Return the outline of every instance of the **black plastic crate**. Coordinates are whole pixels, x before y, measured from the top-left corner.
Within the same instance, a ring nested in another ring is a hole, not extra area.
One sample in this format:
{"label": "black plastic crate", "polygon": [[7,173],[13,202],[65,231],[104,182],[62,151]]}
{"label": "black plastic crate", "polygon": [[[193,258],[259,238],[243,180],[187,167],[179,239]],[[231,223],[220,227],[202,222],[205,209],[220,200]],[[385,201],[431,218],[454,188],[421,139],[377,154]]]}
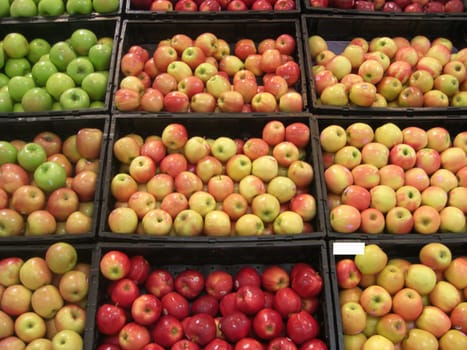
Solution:
{"label": "black plastic crate", "polygon": [[[98,283],[99,272],[96,268],[98,265],[97,251],[95,245],[89,244],[73,244],[78,254],[78,263],[90,264],[89,277],[89,288],[86,305],[84,306],[86,313],[86,317],[84,333],[82,334],[83,344],[88,344],[92,342],[94,329],[93,329],[95,309],[95,301],[97,297],[97,290],[94,286]],[[35,257],[45,258],[45,254],[49,246],[44,244],[36,245],[29,245],[4,246],[0,246],[0,260],[5,258],[14,257],[19,257],[25,261],[30,258]],[[84,349],[88,349],[85,345]]]}
{"label": "black plastic crate", "polygon": [[[307,111],[308,105],[305,76],[305,70],[303,58],[303,45],[299,19],[258,19],[248,22],[237,19],[221,19],[217,20],[209,19],[190,20],[186,19],[163,19],[161,20],[127,20],[123,21],[120,35],[121,39],[118,51],[114,81],[113,96],[118,89],[121,81],[124,77],[120,69],[122,56],[134,45],[139,45],[148,50],[150,57],[161,40],[168,39],[177,34],[185,34],[194,39],[199,35],[206,32],[211,32],[220,39],[224,39],[229,45],[232,53],[236,41],[245,38],[252,39],[256,45],[262,40],[268,38],[275,38],[282,34],[289,34],[296,39],[296,48],[293,56],[295,61],[300,67],[300,77],[294,88],[301,94],[303,102],[303,111]],[[117,109],[114,103],[112,103],[112,114],[126,114]],[[210,115],[225,115],[226,113],[214,113]],[[277,112],[271,114],[285,115],[285,113]],[[162,110],[159,114],[169,113]],[[182,115],[187,113],[177,113]]]}
{"label": "black plastic crate", "polygon": [[71,242],[76,242],[91,241],[95,239],[98,227],[101,204],[101,200],[102,180],[104,172],[106,150],[108,139],[108,131],[110,124],[110,117],[102,115],[87,115],[89,116],[71,117],[54,117],[35,119],[28,118],[21,120],[0,120],[0,139],[8,141],[17,140],[23,140],[27,142],[32,142],[34,136],[43,131],[50,131],[55,133],[62,138],[62,142],[68,137],[75,134],[82,128],[97,128],[103,131],[103,139],[100,152],[98,174],[95,195],[93,201],[92,228],[90,232],[83,234],[51,235],[31,236],[20,236],[0,237],[0,244],[40,243],[44,244],[64,240]]}
{"label": "black plastic crate", "polygon": [[[189,268],[199,270],[205,277],[209,273],[216,270],[223,270],[231,274],[246,266],[250,266],[260,272],[270,265],[279,265],[289,272],[293,264],[301,262],[310,264],[323,278],[323,288],[319,297],[320,302],[317,310],[314,315],[319,323],[321,330],[319,337],[326,343],[329,349],[335,349],[335,329],[333,315],[333,309],[331,305],[331,295],[326,246],[324,241],[304,241],[300,242],[290,242],[286,244],[231,244],[227,243],[211,245],[183,244],[155,244],[133,243],[129,244],[119,243],[98,243],[98,262],[106,252],[113,250],[120,250],[129,256],[142,255],[149,261],[152,270],[156,268],[167,269],[173,276]],[[94,311],[102,304],[108,300],[109,296],[106,290],[109,282],[100,274],[96,287],[98,292]],[[97,348],[103,336],[98,333],[94,323],[89,323],[94,329],[93,343],[85,343],[85,349]],[[95,316],[95,311],[91,316]]]}
{"label": "black plastic crate", "polygon": [[113,47],[110,64],[109,73],[103,107],[71,110],[52,110],[41,112],[27,112],[17,113],[13,112],[5,113],[0,113],[0,117],[7,118],[32,117],[53,116],[59,116],[64,114],[73,115],[95,114],[108,113],[110,109],[111,102],[112,80],[114,74],[116,57],[120,30],[120,19],[117,17],[111,17],[81,18],[77,18],[48,20],[40,19],[32,21],[18,21],[8,24],[4,24],[0,26],[0,37],[2,38],[9,33],[16,32],[23,34],[28,41],[38,38],[43,38],[52,45],[59,41],[66,41],[75,30],[83,28],[88,29],[94,32],[98,38],[103,37],[109,37],[113,39]]}
{"label": "black plastic crate", "polygon": [[[313,15],[307,14],[302,16],[303,37],[305,42],[311,35],[320,35],[327,41],[329,49],[339,54],[354,37],[362,37],[368,41],[376,37],[382,36],[395,37],[400,36],[410,39],[417,35],[423,35],[432,40],[442,36],[451,40],[455,49],[459,50],[466,47],[467,20],[466,16],[448,18],[444,17],[422,17],[392,16],[386,17],[357,15],[353,16],[331,15]],[[374,108],[349,105],[341,107],[320,104],[314,84],[314,77],[312,71],[312,61],[308,44],[304,45],[307,74],[310,110],[316,114],[371,115],[405,115],[410,116],[414,115],[455,114],[460,115],[466,110],[463,108],[450,106],[446,108],[432,107],[409,107],[405,108],[387,107]]]}
{"label": "black plastic crate", "polygon": [[94,10],[89,14],[80,14],[70,15],[66,10],[66,1],[64,1],[65,12],[59,16],[42,16],[38,15],[29,17],[12,17],[11,15],[7,17],[0,17],[0,23],[30,22],[46,20],[54,21],[58,19],[87,20],[102,16],[107,17],[119,16],[123,14],[124,2],[127,0],[118,0],[118,6],[115,11],[107,12],[98,12]]}
{"label": "black plastic crate", "polygon": [[[193,19],[206,18],[217,19],[221,17],[227,18],[242,18],[246,16],[250,18],[272,17],[277,18],[281,18],[298,17],[301,13],[302,7],[301,0],[294,0],[296,8],[288,10],[251,10],[251,9],[239,11],[228,11],[224,9],[216,12],[212,11],[179,11],[175,9],[176,0],[171,0],[173,7],[173,11],[151,11],[148,9],[140,9],[134,6],[131,2],[131,0],[127,0],[125,6],[125,15],[130,18],[141,18],[139,19],[149,18],[158,19],[163,17],[168,18],[182,18]],[[195,1],[198,3],[198,7],[201,2]]]}
{"label": "black plastic crate", "polygon": [[311,0],[302,0],[304,3],[304,9],[306,13],[328,14],[345,15],[353,16],[358,15],[383,16],[395,16],[393,15],[402,16],[413,17],[422,16],[430,18],[438,16],[443,17],[458,17],[465,16],[465,12],[467,9],[467,2],[463,0],[464,12],[458,13],[436,12],[398,12],[390,11],[386,12],[381,9],[377,10],[356,9],[354,4],[353,8],[348,9],[344,9],[338,8],[333,5],[334,0],[329,0],[328,7],[314,7],[310,4]]}
{"label": "black plastic crate", "polygon": [[[354,122],[362,122],[371,126],[374,130],[378,127],[386,123],[391,122],[397,125],[401,130],[406,127],[415,126],[422,129],[427,130],[433,127],[443,127],[450,133],[451,143],[457,134],[465,130],[465,118],[437,116],[433,116],[425,118],[383,117],[358,117],[333,119],[326,117],[318,116],[316,120],[317,125],[315,129],[318,130],[318,136],[325,127],[332,125],[339,125],[345,129]],[[334,231],[330,223],[330,211],[327,204],[328,195],[324,178],[324,164],[321,149],[318,138],[316,148],[320,147],[318,156],[320,167],[320,171],[322,182],[323,202],[327,232],[327,236],[331,239],[350,239],[374,241],[381,240],[381,241],[395,239],[406,242],[419,239],[423,236],[425,240],[446,240],[457,239],[460,235],[465,237],[466,233],[452,233],[438,232],[434,234],[425,234],[413,232],[406,234],[392,234],[385,231],[380,234],[369,234],[358,231],[351,233],[342,233]]]}
{"label": "black plastic crate", "polygon": [[[306,149],[307,161],[314,169],[314,180],[309,186],[309,193],[316,199],[317,213],[311,223],[314,232],[306,232],[302,234],[284,235],[236,236],[216,237],[203,235],[192,237],[188,237],[169,235],[163,236],[136,234],[120,234],[111,232],[108,223],[108,215],[117,203],[110,192],[110,183],[112,179],[119,171],[119,162],[113,154],[113,145],[118,138],[130,133],[135,133],[145,137],[151,135],[161,135],[163,128],[172,123],[181,123],[186,127],[189,136],[200,136],[208,138],[216,138],[222,136],[234,138],[240,138],[245,140],[251,137],[261,137],[261,131],[265,124],[272,119],[262,117],[252,118],[241,115],[235,115],[219,119],[202,116],[187,118],[168,118],[163,116],[151,117],[134,116],[114,116],[111,123],[110,134],[110,140],[107,150],[106,170],[103,193],[103,197],[99,231],[98,237],[105,240],[146,241],[176,241],[185,244],[185,242],[204,242],[241,241],[273,240],[275,241],[314,238],[318,239],[324,237],[324,220],[321,207],[321,190],[318,172],[317,155],[311,144]],[[304,114],[282,118],[276,118],[286,126],[294,122],[302,122],[309,125],[309,115]],[[312,139],[314,131],[310,129]]]}
{"label": "black plastic crate", "polygon": [[[332,241],[328,242],[330,281],[331,279],[334,312],[336,323],[336,349],[340,350],[344,350],[343,331],[342,325],[341,308],[339,300],[339,287],[337,281],[336,265],[339,260],[346,259],[354,259],[355,255],[349,253],[345,255],[335,255],[334,244],[340,242]],[[419,263],[419,251],[425,244],[429,243],[425,238],[412,241],[405,241],[403,242],[394,240],[384,241],[359,241],[357,243],[370,244],[376,243],[388,256],[388,260],[400,258],[405,259],[412,263]],[[440,241],[449,248],[452,254],[452,258],[464,256],[467,248],[467,243],[465,239],[459,238],[457,240],[446,242]],[[357,241],[352,241],[352,243],[356,243]]]}

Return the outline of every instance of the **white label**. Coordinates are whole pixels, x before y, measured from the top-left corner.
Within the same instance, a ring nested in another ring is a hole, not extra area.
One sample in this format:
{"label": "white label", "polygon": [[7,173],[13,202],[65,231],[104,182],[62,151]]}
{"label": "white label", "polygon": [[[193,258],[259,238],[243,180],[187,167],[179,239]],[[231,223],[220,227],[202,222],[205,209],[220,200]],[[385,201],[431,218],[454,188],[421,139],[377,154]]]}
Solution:
{"label": "white label", "polygon": [[364,253],[364,251],[365,243],[361,242],[334,242],[333,245],[333,254],[336,255],[360,255]]}

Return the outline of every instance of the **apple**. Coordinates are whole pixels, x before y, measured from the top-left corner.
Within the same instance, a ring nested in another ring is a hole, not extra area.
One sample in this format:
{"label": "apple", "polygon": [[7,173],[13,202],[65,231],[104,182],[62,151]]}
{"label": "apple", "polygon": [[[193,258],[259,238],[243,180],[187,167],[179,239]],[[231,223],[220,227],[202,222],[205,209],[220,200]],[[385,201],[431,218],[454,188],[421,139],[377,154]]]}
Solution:
{"label": "apple", "polygon": [[340,204],[331,210],[330,215],[330,222],[333,229],[338,232],[346,233],[355,232],[360,226],[361,222],[361,218],[359,210],[353,206],[344,204]]}
{"label": "apple", "polygon": [[403,288],[396,293],[393,297],[393,311],[397,314],[404,318],[405,322],[414,321],[418,318],[421,313],[423,309],[423,303],[421,295],[415,290],[410,288]]}
{"label": "apple", "polygon": [[32,291],[27,288],[21,284],[14,284],[5,288],[3,292],[2,299],[0,302],[1,310],[6,313],[10,316],[17,316],[26,312],[31,309],[31,303]]}
{"label": "apple", "polygon": [[337,262],[336,267],[338,285],[341,288],[349,289],[355,287],[359,284],[361,278],[361,274],[357,267],[355,263],[352,259],[342,259]]}
{"label": "apple", "polygon": [[344,335],[355,335],[361,333],[365,327],[367,319],[366,313],[358,302],[348,302],[340,306],[340,310],[342,322],[342,326]]}
{"label": "apple", "polygon": [[371,106],[375,99],[376,93],[376,88],[373,84],[366,82],[359,82],[361,83],[356,83],[352,85],[349,91],[349,100],[353,103],[358,106],[366,107]]}
{"label": "apple", "polygon": [[354,179],[354,184],[371,190],[377,186],[384,186],[390,188],[390,186],[380,185],[380,173],[378,169],[375,165],[369,164],[360,164],[355,167],[350,171]]}
{"label": "apple", "polygon": [[15,320],[15,324],[14,326],[15,330],[15,334],[24,342],[28,343],[35,339],[44,337],[46,333],[46,328],[45,321],[37,314],[33,312],[27,312],[18,316]]}
{"label": "apple", "polygon": [[358,268],[362,274],[374,274],[382,271],[386,264],[388,260],[386,253],[376,244],[367,244],[364,249],[364,253],[360,255],[356,255],[354,259],[356,264]]}
{"label": "apple", "polygon": [[243,236],[259,235],[263,234],[264,230],[264,224],[260,217],[256,215],[247,213],[240,216],[235,223],[234,231],[236,235]]}
{"label": "apple", "polygon": [[392,299],[390,294],[382,287],[377,285],[373,285],[364,289],[360,297],[360,303],[369,316],[381,317],[389,313],[391,309],[392,305]]}
{"label": "apple", "polygon": [[466,280],[462,275],[466,268],[466,261],[463,257],[458,257],[453,259],[447,268],[444,272],[445,279],[449,282],[453,284],[456,288],[461,289],[465,288],[466,284]]}

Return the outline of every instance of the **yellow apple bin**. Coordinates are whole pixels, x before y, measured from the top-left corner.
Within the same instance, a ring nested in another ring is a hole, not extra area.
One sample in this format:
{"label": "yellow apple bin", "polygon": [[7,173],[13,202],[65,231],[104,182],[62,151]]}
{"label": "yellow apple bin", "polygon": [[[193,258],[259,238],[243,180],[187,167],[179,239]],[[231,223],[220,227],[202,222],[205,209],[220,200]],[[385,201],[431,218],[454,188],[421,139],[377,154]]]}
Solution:
{"label": "yellow apple bin", "polygon": [[40,346],[68,349],[87,349],[84,344],[90,344],[94,335],[88,325],[93,323],[94,313],[94,302],[97,292],[93,286],[97,271],[93,267],[96,263],[96,249],[94,244],[70,244],[62,241],[47,245],[41,244],[37,245],[5,246],[0,246],[0,289],[2,293],[2,300],[0,304],[0,318],[2,326],[0,344],[1,348],[28,346],[33,347]]}
{"label": "yellow apple bin", "polygon": [[465,39],[456,33],[465,32],[467,23],[460,17],[411,18],[402,16],[388,18],[375,16],[362,16],[302,15],[302,23],[304,38],[305,59],[311,99],[310,110],[320,114],[426,116],[436,114],[460,115],[467,103],[465,59],[467,51]]}
{"label": "yellow apple bin", "polygon": [[428,240],[449,241],[466,235],[465,199],[466,189],[465,177],[467,162],[464,140],[467,134],[462,118],[418,118],[418,119],[398,117],[391,118],[383,117],[334,119],[318,116],[317,120],[320,148],[319,154],[325,201],[326,222],[328,229],[328,237],[335,239],[347,239],[378,240],[395,239],[406,241],[423,237]]}
{"label": "yellow apple bin", "polygon": [[399,346],[405,349],[464,349],[467,345],[465,316],[467,311],[467,258],[465,254],[467,246],[465,240],[460,239],[442,243],[438,241],[427,242],[424,238],[407,242],[393,241],[329,241],[331,283],[334,302],[334,311],[337,321],[338,349],[393,349]]}

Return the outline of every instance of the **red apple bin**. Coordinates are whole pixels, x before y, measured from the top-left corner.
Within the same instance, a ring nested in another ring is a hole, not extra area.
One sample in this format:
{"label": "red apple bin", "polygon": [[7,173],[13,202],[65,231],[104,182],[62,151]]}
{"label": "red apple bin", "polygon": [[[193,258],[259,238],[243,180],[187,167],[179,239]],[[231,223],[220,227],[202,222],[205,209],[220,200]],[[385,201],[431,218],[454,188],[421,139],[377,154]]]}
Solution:
{"label": "red apple bin", "polygon": [[[342,244],[346,242],[332,240],[328,242],[328,250],[330,261],[329,265],[331,285],[332,291],[334,312],[336,323],[336,349],[341,350],[345,349],[344,342],[341,311],[341,305],[339,301],[339,295],[340,287],[338,286],[337,277],[336,265],[340,260],[347,259],[354,259],[355,255],[352,251],[353,247],[343,248]],[[420,263],[419,256],[419,252],[423,246],[430,242],[424,239],[418,239],[411,241],[395,241],[397,240],[381,241],[357,240],[348,241],[349,243],[374,244],[378,245],[386,254],[388,259],[405,259],[412,263]],[[452,255],[452,259],[459,257],[464,256],[466,251],[467,245],[465,240],[460,238],[449,242],[437,241],[433,241],[442,243],[450,249]],[[341,244],[339,247],[335,244]]]}
{"label": "red apple bin", "polygon": [[[302,234],[290,235],[231,236],[219,237],[201,235],[193,237],[168,235],[162,236],[139,234],[123,234],[110,232],[108,217],[116,202],[110,191],[110,181],[119,171],[119,162],[113,154],[113,145],[117,139],[129,133],[136,133],[144,137],[150,135],[159,135],[166,126],[172,123],[180,123],[186,126],[189,136],[200,136],[208,138],[216,138],[222,136],[245,139],[252,137],[261,137],[261,131],[264,126],[271,118],[260,117],[251,118],[236,114],[221,119],[202,116],[187,118],[180,118],[160,116],[155,118],[136,116],[116,116],[112,117],[110,134],[111,138],[108,149],[101,215],[98,237],[102,239],[109,240],[142,241],[140,240],[155,241],[199,242],[236,241],[247,240],[251,242],[258,240],[271,240],[275,241],[314,238],[318,239],[324,236],[324,220],[321,214],[320,200],[321,194],[320,181],[316,176],[309,186],[309,193],[315,197],[318,212],[311,222],[314,232],[306,232]],[[317,169],[317,162],[312,144],[306,148],[306,161]],[[286,126],[294,122],[302,122],[308,125],[308,118],[301,116],[291,116],[287,118],[279,118]]]}
{"label": "red apple bin", "polygon": [[[318,116],[316,120],[318,133],[328,126],[333,125],[339,125],[345,129],[354,122],[361,122],[370,125],[374,130],[378,127],[386,123],[391,122],[398,126],[401,130],[406,127],[415,126],[426,131],[434,127],[444,127],[450,134],[451,142],[458,133],[465,131],[465,121],[464,117],[449,117],[435,116],[417,119],[400,117],[378,117],[368,118],[364,117],[340,118],[332,118]],[[352,239],[372,241],[381,241],[395,239],[407,242],[414,240],[419,240],[422,236],[427,240],[437,240],[446,241],[459,238],[467,233],[455,233],[439,232],[432,234],[425,234],[413,232],[406,234],[397,234],[389,233],[385,230],[382,234],[370,234],[364,233],[359,229],[353,233],[344,233],[336,232],[332,227],[330,223],[330,210],[326,203],[328,198],[325,180],[321,182],[324,199],[324,207],[327,229],[327,237],[331,239]],[[324,167],[322,153],[322,149],[318,155],[319,163],[321,167],[320,173],[323,180],[324,178]]]}
{"label": "red apple bin", "polygon": [[[94,244],[79,243],[81,244],[73,244],[74,249],[75,248],[78,255],[78,263],[88,264],[90,266],[89,275],[89,288],[85,303],[79,305],[84,308],[86,312],[85,328],[81,336],[83,340],[83,344],[91,344],[94,336],[94,329],[90,326],[93,324],[95,315],[95,301],[97,297],[97,289],[94,287],[97,283],[99,277],[98,272],[94,267],[98,265],[97,251]],[[12,257],[18,257],[26,261],[30,258],[37,257],[45,259],[46,250],[51,246],[46,244],[27,245],[23,244],[24,245],[0,246],[0,260]],[[82,349],[91,349],[94,347],[85,347]],[[72,303],[66,303],[63,305],[70,304]]]}
{"label": "red apple bin", "polygon": [[[278,265],[289,272],[293,264],[301,262],[310,264],[323,278],[323,288],[319,296],[319,303],[317,311],[313,314],[320,326],[320,333],[318,337],[326,343],[329,349],[335,349],[335,339],[336,335],[333,316],[333,309],[330,303],[331,299],[330,284],[328,277],[328,268],[327,253],[324,241],[309,241],[297,241],[284,244],[278,244],[271,242],[266,244],[223,243],[214,245],[208,244],[201,245],[190,243],[181,245],[176,243],[160,244],[148,243],[99,243],[97,247],[98,262],[105,253],[114,250],[122,251],[129,256],[142,255],[148,260],[152,271],[156,268],[168,270],[174,276],[183,271],[190,268],[197,270],[206,277],[210,272],[217,270],[223,270],[231,274],[235,273],[242,267],[251,266],[261,273],[267,266]],[[100,278],[96,281],[97,297],[94,305],[97,311],[100,305],[110,301],[109,296],[106,291],[109,283],[100,272]],[[94,329],[94,342],[85,344],[86,349],[96,348],[103,341],[103,335],[99,333],[94,320],[89,324],[89,328]],[[139,290],[144,291],[144,286]]]}
{"label": "red apple bin", "polygon": [[[395,10],[391,10],[392,2],[397,3],[393,1],[383,1],[382,8],[377,10],[365,7],[374,3],[370,3],[360,4],[361,8],[357,8],[357,1],[353,0],[302,0],[304,3],[304,9],[306,13],[327,14],[333,14],[353,16],[357,15],[384,16],[400,15],[409,17],[424,16],[429,17],[438,16],[442,17],[449,16],[454,16],[456,17],[463,16],[467,8],[467,2],[464,0],[460,0],[464,7],[464,10],[460,12],[429,12],[429,9],[424,9],[418,12],[396,12]],[[321,7],[313,6],[312,3],[319,3],[321,2],[326,2],[329,4],[325,7]],[[412,1],[404,1],[403,3],[412,4]],[[441,1],[440,2],[445,4],[447,2]],[[383,9],[385,5],[388,9]]]}
{"label": "red apple bin", "polygon": [[[74,18],[60,18],[52,20],[43,18],[31,21],[27,20],[23,21],[15,21],[11,23],[2,23],[0,27],[0,38],[4,38],[9,33],[17,32],[23,34],[29,42],[36,38],[41,38],[47,41],[52,45],[57,42],[67,40],[75,30],[84,28],[93,31],[98,38],[103,37],[109,37],[113,39],[114,43],[111,58],[110,67],[108,71],[109,75],[103,106],[98,108],[90,108],[62,111],[64,110],[53,110],[38,112],[27,112],[17,113],[13,112],[5,113],[0,113],[0,117],[6,118],[29,117],[54,116],[59,116],[65,113],[69,115],[75,115],[108,113],[110,111],[111,99],[112,78],[114,73],[119,34],[120,26],[120,19],[117,17],[96,17],[88,19],[79,17]],[[0,71],[4,74],[4,66]]]}
{"label": "red apple bin", "polygon": [[[198,5],[198,10],[194,11],[183,11],[175,10],[175,5],[180,0],[171,0],[173,7],[173,11],[152,11],[148,8],[153,1],[137,1],[127,0],[124,8],[125,14],[128,18],[140,18],[138,19],[151,18],[158,19],[163,17],[168,18],[190,18],[192,19],[207,18],[217,19],[221,17],[238,18],[245,16],[249,18],[260,17],[269,17],[280,18],[297,17],[300,15],[302,5],[300,0],[292,0],[295,4],[294,8],[287,10],[251,10],[253,9],[232,11],[223,8],[219,11],[200,11],[199,6],[203,1],[195,1]],[[134,5],[139,2],[148,4],[147,9],[146,7]]]}
{"label": "red apple bin", "polygon": [[[219,38],[224,39],[230,46],[231,53],[236,42],[241,39],[246,38],[253,40],[256,45],[264,39],[277,37],[282,34],[289,34],[296,39],[296,49],[292,56],[300,68],[300,78],[294,87],[302,97],[303,103],[303,111],[307,111],[307,95],[305,85],[305,71],[303,58],[302,39],[299,19],[256,19],[252,21],[247,21],[236,19],[202,19],[196,20],[181,19],[149,20],[124,20],[121,29],[121,40],[118,53],[114,80],[113,97],[118,89],[120,83],[124,76],[120,68],[123,55],[128,52],[129,48],[134,45],[139,45],[146,49],[151,56],[160,41],[170,38],[177,34],[186,34],[194,40],[198,35],[209,31]],[[112,109],[113,114],[124,114],[129,112],[120,112],[113,102]],[[287,114],[278,112],[271,114],[285,115]],[[214,115],[221,115],[227,113],[210,113]],[[168,113],[163,110],[161,113]]]}
{"label": "red apple bin", "polygon": [[[42,244],[59,241],[64,239],[70,242],[76,242],[91,241],[95,239],[98,225],[101,197],[102,181],[104,170],[106,149],[108,134],[108,129],[110,122],[110,117],[102,115],[83,115],[78,118],[74,116],[68,117],[53,117],[34,119],[30,118],[26,118],[19,120],[4,119],[0,120],[0,139],[6,141],[19,140],[23,140],[27,142],[32,142],[35,135],[43,131],[50,131],[55,133],[62,138],[62,142],[68,137],[75,134],[82,128],[96,128],[102,130],[103,134],[103,140],[100,152],[98,174],[95,195],[93,201],[92,228],[90,232],[81,234],[58,235],[18,236],[5,236],[0,238],[0,244],[42,243]],[[25,225],[26,225],[26,216],[23,216]]]}
{"label": "red apple bin", "polygon": [[[464,33],[467,29],[467,17],[421,17],[393,16],[387,17],[356,15],[352,16],[332,15],[314,15],[306,14],[301,16],[304,42],[312,35],[320,35],[325,39],[330,50],[339,54],[354,37],[362,37],[368,40],[382,36],[394,37],[401,36],[409,40],[416,35],[423,35],[433,40],[439,37],[445,37],[451,40],[457,51],[467,46]],[[463,113],[464,108],[450,106],[446,108],[426,107],[413,107],[403,108],[387,107],[375,108],[350,105],[339,107],[320,104],[314,84],[314,77],[312,71],[312,62],[308,44],[304,44],[305,54],[305,61],[309,85],[308,89],[310,101],[310,110],[316,114],[361,115],[404,115],[408,116],[441,114],[446,115],[458,115]]]}

